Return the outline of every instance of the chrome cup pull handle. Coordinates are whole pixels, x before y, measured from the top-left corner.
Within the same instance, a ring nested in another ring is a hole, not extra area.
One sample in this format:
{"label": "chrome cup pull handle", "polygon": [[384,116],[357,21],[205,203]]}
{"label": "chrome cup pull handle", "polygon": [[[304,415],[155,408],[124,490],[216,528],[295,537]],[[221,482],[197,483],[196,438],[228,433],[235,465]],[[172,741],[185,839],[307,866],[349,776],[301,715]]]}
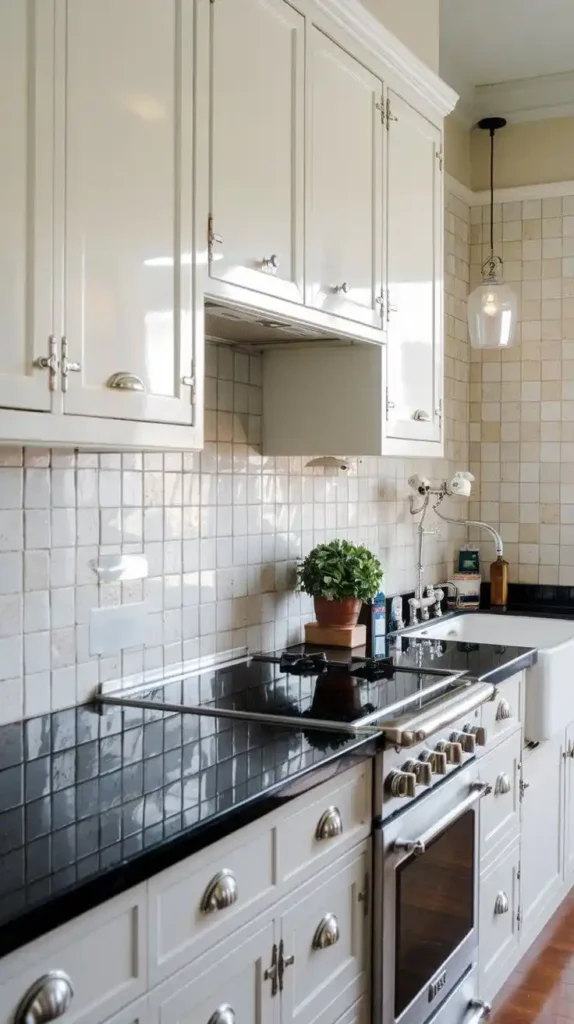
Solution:
{"label": "chrome cup pull handle", "polygon": [[315,835],[316,839],[321,840],[330,839],[342,834],[344,830],[341,813],[337,807],[331,805],[322,815],[317,826]]}
{"label": "chrome cup pull handle", "polygon": [[137,392],[145,392],[146,388],[142,380],[135,374],[125,371],[118,371],[111,375],[106,382],[106,387],[110,389]]}
{"label": "chrome cup pull handle", "polygon": [[498,705],[495,717],[496,721],[500,721],[510,719],[513,713],[512,708],[508,701],[504,698],[500,700]]}
{"label": "chrome cup pull handle", "polygon": [[224,909],[234,904],[238,898],[238,889],[236,877],[231,870],[223,869],[211,880],[204,893],[201,902],[201,909],[202,913],[207,914]]}
{"label": "chrome cup pull handle", "polygon": [[494,913],[496,915],[503,915],[509,911],[509,900],[507,895],[504,891],[500,891],[497,895],[495,900]]}
{"label": "chrome cup pull handle", "polygon": [[235,1012],[232,1006],[228,1004],[221,1004],[209,1019],[208,1024],[234,1024],[235,1020]]}
{"label": "chrome cup pull handle", "polygon": [[74,993],[72,983],[69,977],[64,971],[54,970],[39,978],[28,990],[17,1008],[14,1018],[14,1024],[47,1024],[58,1019],[64,1015],[70,1007]]}
{"label": "chrome cup pull handle", "polygon": [[430,421],[430,416],[428,412],[423,410],[419,409],[414,411],[412,417],[415,421],[426,422]]}
{"label": "chrome cup pull handle", "polygon": [[323,917],[316,930],[312,942],[312,948],[316,950],[321,950],[336,944],[339,940],[340,936],[340,931],[336,915],[329,913]]}

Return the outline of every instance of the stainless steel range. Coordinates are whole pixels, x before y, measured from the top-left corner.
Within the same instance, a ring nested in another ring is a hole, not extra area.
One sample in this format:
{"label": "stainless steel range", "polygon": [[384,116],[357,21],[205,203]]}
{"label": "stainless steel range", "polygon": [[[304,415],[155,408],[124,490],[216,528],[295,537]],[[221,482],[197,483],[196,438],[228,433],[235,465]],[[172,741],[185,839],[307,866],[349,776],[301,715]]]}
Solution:
{"label": "stainless steel range", "polygon": [[476,754],[488,741],[481,720],[481,707],[497,695],[493,684],[475,682],[462,673],[428,666],[428,648],[421,668],[387,659],[355,658],[344,652],[313,652],[301,648],[243,659],[201,672],[185,680],[186,703],[169,704],[136,693],[100,694],[100,703],[170,710],[256,722],[264,726],[302,729],[332,744],[366,736],[380,737],[381,748],[375,772],[373,1024],[461,1024],[475,1024],[486,1016],[489,1008],[476,1002],[474,979],[477,945],[478,804],[489,788],[479,781]]}

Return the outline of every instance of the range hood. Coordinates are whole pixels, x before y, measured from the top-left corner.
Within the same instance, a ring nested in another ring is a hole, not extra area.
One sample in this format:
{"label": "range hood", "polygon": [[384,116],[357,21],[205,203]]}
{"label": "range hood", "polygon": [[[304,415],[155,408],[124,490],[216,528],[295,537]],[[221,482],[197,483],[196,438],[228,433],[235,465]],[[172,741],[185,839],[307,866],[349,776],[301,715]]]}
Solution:
{"label": "range hood", "polygon": [[271,315],[255,309],[243,308],[236,305],[228,305],[212,299],[205,299],[205,332],[207,341],[234,343],[263,349],[269,347],[287,344],[292,346],[298,342],[305,344],[321,342],[346,346],[362,343],[333,332]]}

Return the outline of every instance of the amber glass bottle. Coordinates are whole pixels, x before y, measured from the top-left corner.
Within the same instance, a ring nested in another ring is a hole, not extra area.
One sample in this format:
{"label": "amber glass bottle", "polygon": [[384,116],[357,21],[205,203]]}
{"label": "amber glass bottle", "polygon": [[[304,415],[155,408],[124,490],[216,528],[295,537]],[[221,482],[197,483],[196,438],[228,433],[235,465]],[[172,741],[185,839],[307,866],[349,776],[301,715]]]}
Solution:
{"label": "amber glass bottle", "polygon": [[500,554],[490,568],[490,602],[491,606],[506,606],[508,599],[508,576],[509,564]]}

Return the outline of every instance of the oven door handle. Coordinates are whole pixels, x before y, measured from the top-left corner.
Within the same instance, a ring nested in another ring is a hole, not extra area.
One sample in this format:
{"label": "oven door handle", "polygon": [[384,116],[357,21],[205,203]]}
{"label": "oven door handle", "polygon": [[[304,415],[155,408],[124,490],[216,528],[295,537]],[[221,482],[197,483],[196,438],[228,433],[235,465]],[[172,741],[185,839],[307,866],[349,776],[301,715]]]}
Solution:
{"label": "oven door handle", "polygon": [[475,999],[470,1002],[462,1022],[462,1024],[480,1024],[488,1018],[491,1012],[491,1007],[488,1003],[478,999]]}
{"label": "oven door handle", "polygon": [[454,808],[446,814],[424,833],[415,839],[405,839],[397,838],[393,844],[393,850],[404,850],[408,853],[417,856],[424,854],[429,843],[433,840],[442,832],[451,825],[469,809],[483,797],[492,792],[492,786],[488,783],[476,782],[471,784],[469,795]]}
{"label": "oven door handle", "polygon": [[399,747],[409,747],[419,742],[423,742],[429,737],[490,700],[494,700],[497,694],[496,688],[493,684],[464,681],[462,685],[463,695],[459,697],[452,693],[432,703],[416,716],[404,716],[392,722],[380,724],[389,745]]}

